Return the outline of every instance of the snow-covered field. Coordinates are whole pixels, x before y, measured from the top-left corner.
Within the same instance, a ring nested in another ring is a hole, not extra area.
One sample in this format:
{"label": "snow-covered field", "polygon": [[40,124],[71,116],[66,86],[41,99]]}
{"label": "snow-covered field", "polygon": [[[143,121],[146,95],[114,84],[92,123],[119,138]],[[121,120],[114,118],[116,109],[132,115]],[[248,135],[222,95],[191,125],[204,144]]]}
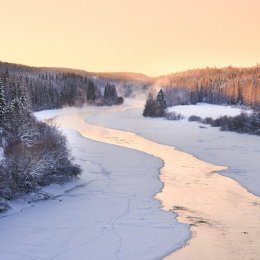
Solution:
{"label": "snow-covered field", "polygon": [[[164,119],[144,118],[142,115],[142,109],[133,109],[124,112],[104,113],[92,117],[88,117],[88,122],[102,126],[128,131],[134,132],[141,136],[159,143],[175,147],[179,150],[187,152],[205,161],[218,165],[224,165],[229,168],[220,173],[232,178],[239,182],[251,192],[260,196],[260,172],[259,168],[260,148],[260,137],[251,135],[220,131],[218,128],[214,128],[207,125],[202,125],[196,122],[187,122],[187,120],[175,121],[169,121]],[[219,115],[236,115],[241,113],[240,109],[227,106],[221,106],[206,104],[201,104],[197,106],[180,106],[171,109],[187,117],[191,115],[197,115],[203,117],[211,116],[216,117]]]}
{"label": "snow-covered field", "polygon": [[242,112],[247,112],[241,108],[234,107],[228,106],[223,106],[204,103],[199,103],[195,105],[189,105],[175,106],[168,108],[168,111],[183,115],[186,119],[190,117],[191,115],[195,115],[200,117],[203,118],[210,117],[214,119],[215,119],[222,116],[236,116],[240,114]]}

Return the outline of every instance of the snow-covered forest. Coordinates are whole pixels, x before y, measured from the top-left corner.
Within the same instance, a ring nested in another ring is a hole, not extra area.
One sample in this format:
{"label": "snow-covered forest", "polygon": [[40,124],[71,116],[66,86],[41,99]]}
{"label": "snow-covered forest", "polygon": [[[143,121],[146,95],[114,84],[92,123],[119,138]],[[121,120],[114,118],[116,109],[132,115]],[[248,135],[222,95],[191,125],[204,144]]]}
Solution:
{"label": "snow-covered forest", "polygon": [[[45,186],[51,183],[60,183],[71,180],[80,174],[80,167],[74,163],[70,152],[67,147],[66,139],[55,126],[51,126],[43,122],[38,122],[31,112],[24,92],[19,82],[13,82],[13,85],[8,85],[8,89],[4,85],[0,77],[0,213],[9,207],[7,202],[29,192],[39,190],[40,187]],[[8,95],[5,95],[5,90],[8,91]]]}
{"label": "snow-covered forest", "polygon": [[[41,68],[31,67],[9,63],[0,62],[0,71],[5,85],[15,82],[20,81],[26,95],[34,111],[38,110],[54,108],[59,108],[63,106],[80,106],[85,103],[93,103],[93,99],[97,105],[105,105],[113,103],[122,103],[122,97],[139,97],[142,95],[146,96],[151,91],[158,91],[163,88],[166,96],[168,106],[178,105],[195,104],[199,102],[205,102],[215,104],[225,104],[250,106],[258,109],[260,105],[260,66],[245,68],[239,68],[229,67],[220,69],[214,68],[209,68],[193,70],[159,77],[150,77],[142,74],[126,73],[92,73],[79,70],[56,68]],[[111,96],[108,100],[104,97],[106,85],[116,87],[116,96],[123,96],[117,100],[111,91]]]}
{"label": "snow-covered forest", "polygon": [[155,80],[154,85],[155,88],[164,88],[170,106],[176,105],[195,104],[199,102],[205,102],[215,104],[221,104],[244,105],[259,108],[260,104],[260,65],[248,68],[241,68],[229,67],[220,69],[216,68],[210,68],[191,70],[185,72],[177,73],[165,76],[159,77]]}
{"label": "snow-covered forest", "polygon": [[0,62],[0,75],[6,90],[6,98],[8,101],[11,99],[13,86],[19,84],[28,101],[28,104],[33,111],[37,111],[47,109],[60,108],[64,106],[81,106],[84,104],[104,105],[123,104],[123,98],[118,95],[115,84],[110,84],[110,81],[105,81],[100,84],[95,83],[95,78],[88,77],[87,74],[76,72],[63,70],[63,71],[56,70],[35,68],[26,66]]}

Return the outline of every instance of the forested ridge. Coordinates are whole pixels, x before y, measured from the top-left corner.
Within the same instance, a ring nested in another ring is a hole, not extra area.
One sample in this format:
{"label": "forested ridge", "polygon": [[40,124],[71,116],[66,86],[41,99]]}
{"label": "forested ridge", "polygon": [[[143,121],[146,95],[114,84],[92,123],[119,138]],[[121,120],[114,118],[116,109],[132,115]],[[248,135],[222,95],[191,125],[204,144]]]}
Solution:
{"label": "forested ridge", "polygon": [[186,72],[172,74],[167,76],[163,76],[156,79],[154,83],[154,87],[164,88],[169,105],[189,104],[190,103],[194,104],[198,102],[204,102],[216,104],[221,104],[244,105],[256,108],[260,108],[260,65],[248,68],[238,68],[230,67],[218,69],[216,68],[209,68],[186,71]]}
{"label": "forested ridge", "polygon": [[[136,73],[93,73],[80,70],[57,68],[39,68],[20,65],[10,63],[0,62],[0,74],[4,80],[8,72],[8,81],[13,82],[20,80],[21,84],[24,88],[33,110],[38,110],[54,108],[59,108],[66,105],[70,106],[74,105],[79,106],[92,101],[88,99],[88,90],[94,86],[95,90],[95,98],[100,106],[104,103],[101,98],[105,91],[105,86],[108,84],[115,86],[118,94],[124,97],[135,97],[141,94],[146,94],[153,89],[164,89],[167,100],[169,106],[173,105],[186,104],[201,102],[206,102],[216,104],[226,104],[252,106],[256,108],[260,106],[260,65],[248,68],[237,68],[233,67],[221,68],[212,68],[198,69],[157,77],[151,77]],[[8,82],[3,82],[8,86]]]}
{"label": "forested ridge", "polygon": [[34,67],[4,62],[0,62],[0,74],[7,90],[6,94],[9,99],[9,89],[12,88],[13,84],[18,82],[22,87],[24,92],[33,111],[37,111],[47,109],[60,108],[64,106],[80,106],[84,104],[108,105],[117,104],[121,104],[123,101],[122,97],[134,97],[137,91],[141,93],[145,93],[151,83],[150,78],[145,76],[145,75],[133,73],[92,73],[80,70],[61,68],[46,68]]}
{"label": "forested ridge", "polygon": [[[13,83],[6,88],[0,76],[0,212],[8,209],[8,201],[14,199],[30,192],[36,192],[43,186],[53,183],[60,183],[74,179],[81,171],[78,165],[75,164],[68,148],[66,139],[56,127],[37,121],[32,113],[23,88],[19,81]],[[8,90],[8,95],[4,92]],[[5,82],[8,80],[5,77]]]}
{"label": "forested ridge", "polygon": [[[6,100],[10,101],[12,89],[15,85],[19,84],[28,101],[28,103],[33,111],[48,109],[60,108],[64,106],[81,106],[84,104],[109,105],[122,103],[123,99],[118,97],[115,85],[114,85],[107,82],[101,86],[94,83],[93,79],[85,75],[79,74],[72,72],[62,72],[49,69],[37,68],[7,63],[0,63],[0,73],[5,89]],[[106,94],[104,97],[103,95],[106,89]]]}
{"label": "forested ridge", "polygon": [[116,86],[107,82],[100,87],[88,76],[71,72],[66,72],[54,71],[50,69],[36,68],[26,66],[7,63],[0,63],[0,212],[6,210],[9,206],[8,201],[16,198],[31,192],[38,192],[42,187],[52,183],[60,183],[71,180],[80,174],[81,170],[74,162],[67,145],[66,139],[58,129],[43,122],[38,121],[31,112],[46,109],[60,108],[64,106],[82,106],[83,104],[98,105],[118,105],[123,103],[124,99],[117,94]]}

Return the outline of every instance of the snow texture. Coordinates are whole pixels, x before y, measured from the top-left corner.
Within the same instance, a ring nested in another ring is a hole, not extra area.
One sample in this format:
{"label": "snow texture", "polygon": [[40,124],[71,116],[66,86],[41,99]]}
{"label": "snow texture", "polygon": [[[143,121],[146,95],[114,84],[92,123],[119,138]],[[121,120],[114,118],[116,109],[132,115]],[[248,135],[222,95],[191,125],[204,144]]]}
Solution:
{"label": "snow texture", "polygon": [[4,152],[3,147],[0,146],[0,162],[3,160],[4,156],[3,150]]}
{"label": "snow texture", "polygon": [[[241,134],[230,132],[224,132],[212,127],[194,122],[187,122],[187,120],[175,121],[169,121],[164,119],[152,118],[144,118],[142,115],[142,109],[130,109],[125,112],[104,113],[99,114],[95,117],[88,117],[87,122],[98,125],[137,133],[137,134],[155,142],[175,147],[179,150],[189,153],[205,161],[218,165],[228,166],[228,169],[220,172],[220,173],[237,181],[248,190],[256,195],[260,196],[260,174],[259,170],[260,142],[260,137],[246,134]],[[179,106],[173,109],[179,113],[183,114],[187,117],[191,115],[197,115],[203,117],[211,116],[218,117],[218,115],[235,115],[240,114],[240,109],[224,106],[203,104],[192,106]]]}
{"label": "snow texture", "polygon": [[[50,194],[51,199],[39,202],[30,201],[28,204],[28,199],[21,199],[12,203],[13,210],[8,211],[6,215],[0,215],[0,259],[9,260],[35,259],[40,260],[60,259],[64,260],[71,259],[83,260],[87,259],[96,260],[104,259],[111,260],[116,259],[133,260],[160,259],[177,248],[181,247],[190,236],[189,226],[177,222],[173,213],[160,210],[160,201],[153,199],[154,194],[160,191],[162,184],[158,177],[159,169],[162,165],[162,161],[156,158],[140,152],[97,142],[84,138],[76,132],[69,130],[64,130],[76,160],[82,166],[83,174],[78,181],[63,186],[51,185],[42,191]],[[37,112],[37,117],[44,118],[57,115],[58,111]]]}
{"label": "snow texture", "polygon": [[241,108],[226,106],[215,105],[204,103],[199,103],[195,105],[186,105],[169,107],[167,112],[174,112],[182,115],[186,118],[191,117],[189,116],[194,115],[198,116],[202,118],[210,117],[213,119],[217,119],[218,117],[225,116],[231,116],[233,117],[239,115],[242,111],[246,111]]}

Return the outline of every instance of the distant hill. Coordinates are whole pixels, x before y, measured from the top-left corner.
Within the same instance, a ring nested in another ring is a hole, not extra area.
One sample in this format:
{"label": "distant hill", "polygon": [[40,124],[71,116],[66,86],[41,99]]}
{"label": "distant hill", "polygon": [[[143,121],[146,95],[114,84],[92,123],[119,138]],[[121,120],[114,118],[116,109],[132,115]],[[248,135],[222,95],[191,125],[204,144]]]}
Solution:
{"label": "distant hill", "polygon": [[131,81],[142,82],[146,83],[149,82],[153,82],[154,78],[140,73],[124,72],[89,72],[84,70],[67,68],[45,67],[35,67],[24,65],[5,62],[0,62],[0,72],[4,72],[7,70],[11,73],[19,74],[24,73],[50,73],[54,74],[61,73],[71,73],[83,76],[97,78],[110,80],[127,81]]}
{"label": "distant hill", "polygon": [[[115,84],[120,95],[127,97],[139,95],[146,95],[151,90],[162,88],[167,89],[168,94],[172,90],[178,92],[178,96],[185,96],[185,103],[189,102],[193,103],[200,102],[204,102],[220,104],[238,104],[256,107],[260,107],[260,66],[245,68],[225,67],[227,68],[207,68],[190,70],[157,77],[150,77],[140,73],[118,72],[113,73],[105,72],[100,73],[74,69],[66,68],[33,67],[22,65],[3,62],[0,62],[0,74],[7,71],[11,74],[24,78],[37,79],[39,87],[41,78],[44,79],[42,83],[47,84],[46,79],[48,77],[49,84],[55,88],[59,89],[54,79],[57,75],[68,74],[74,75],[82,77],[85,81],[90,80],[94,82],[102,92],[106,83]],[[176,95],[171,93],[171,99],[176,98]]]}
{"label": "distant hill", "polygon": [[148,82],[153,80],[153,78],[146,75],[145,74],[128,72],[90,72],[83,70],[67,68],[44,67],[43,67],[39,68],[46,71],[54,72],[58,72],[73,73],[84,76],[96,77],[102,79],[106,79],[128,81],[144,82]]}
{"label": "distant hill", "polygon": [[183,72],[170,74],[170,75],[163,76],[156,78],[153,84],[154,88],[179,89],[186,90],[190,95],[190,99],[192,103],[200,102],[217,103],[238,104],[247,105],[255,107],[260,107],[260,65],[252,67],[246,68],[237,68],[233,67],[221,68],[208,68],[191,70]]}

